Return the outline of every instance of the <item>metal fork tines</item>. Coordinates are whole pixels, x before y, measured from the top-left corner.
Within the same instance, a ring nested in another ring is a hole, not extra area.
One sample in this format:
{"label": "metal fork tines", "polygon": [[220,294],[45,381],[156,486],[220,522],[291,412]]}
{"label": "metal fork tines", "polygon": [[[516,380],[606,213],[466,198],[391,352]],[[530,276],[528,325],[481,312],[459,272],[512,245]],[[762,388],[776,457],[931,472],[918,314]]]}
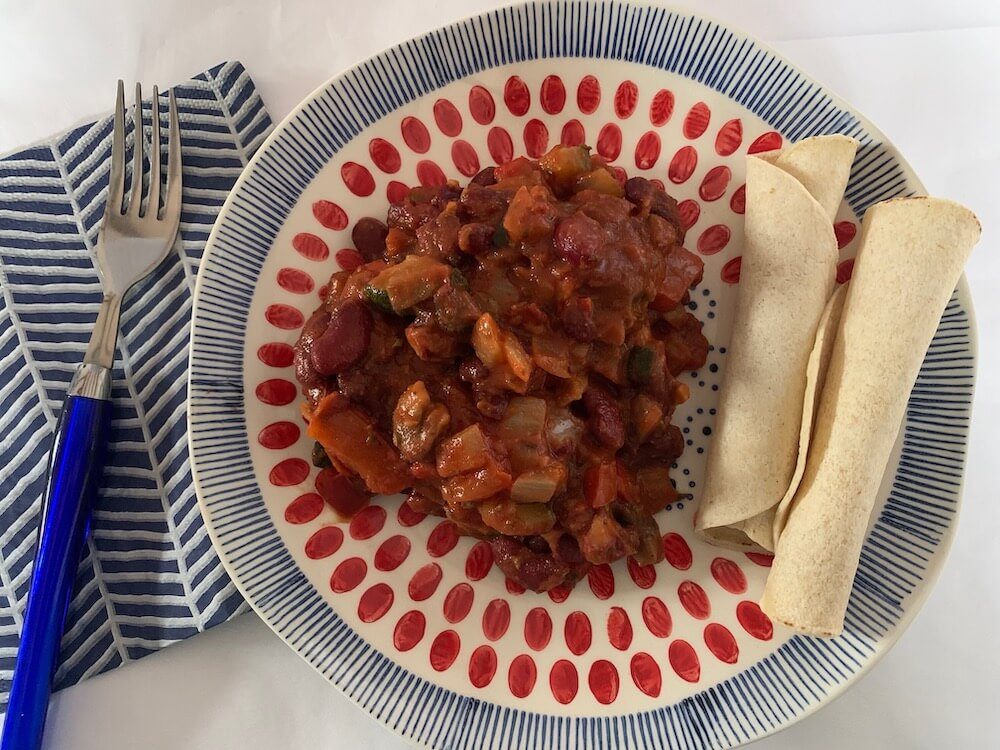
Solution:
{"label": "metal fork tines", "polygon": [[[164,191],[161,163],[160,93],[153,86],[149,171],[145,172],[145,144],[141,87],[136,83],[133,120],[135,132],[130,190],[126,200],[125,186],[126,168],[124,83],[118,81],[107,204],[96,252],[103,283],[104,298],[83,363],[110,370],[113,363],[122,300],[128,289],[152,271],[169,253],[176,235],[181,211],[182,174],[180,134],[176,102],[173,92],[169,92],[169,123],[166,185]],[[143,185],[148,181],[148,195],[143,202]]]}

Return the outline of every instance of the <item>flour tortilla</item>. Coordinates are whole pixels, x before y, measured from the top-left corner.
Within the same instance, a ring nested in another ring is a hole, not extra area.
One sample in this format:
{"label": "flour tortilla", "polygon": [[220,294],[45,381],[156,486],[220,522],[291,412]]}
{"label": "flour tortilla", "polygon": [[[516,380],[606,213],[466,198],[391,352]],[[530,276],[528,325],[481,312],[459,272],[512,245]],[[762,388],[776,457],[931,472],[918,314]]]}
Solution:
{"label": "flour tortilla", "polygon": [[[797,458],[808,361],[815,342],[818,323],[834,288],[838,250],[832,226],[852,164],[857,142],[842,136],[813,137],[782,151],[747,158],[745,246],[734,323],[722,384],[714,436],[709,451],[704,490],[696,522],[697,532],[712,543],[748,550],[773,550],[774,511],[791,483]],[[817,191],[823,202],[814,197],[808,186]]]}
{"label": "flour tortilla", "polygon": [[778,514],[785,520],[760,606],[771,618],[809,634],[831,637],[842,632],[845,614],[867,526],[910,394],[926,351],[970,253],[980,236],[979,222],[969,210],[947,199],[903,198],[870,207],[863,222],[861,244],[837,333],[822,393],[802,481],[790,504]]}

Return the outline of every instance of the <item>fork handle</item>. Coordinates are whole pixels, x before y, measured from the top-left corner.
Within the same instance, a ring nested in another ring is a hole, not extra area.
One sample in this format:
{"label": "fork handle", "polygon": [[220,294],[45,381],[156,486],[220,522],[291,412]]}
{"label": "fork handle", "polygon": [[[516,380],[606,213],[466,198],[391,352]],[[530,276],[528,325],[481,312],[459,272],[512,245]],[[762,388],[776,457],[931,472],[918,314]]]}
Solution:
{"label": "fork handle", "polygon": [[49,469],[31,581],[0,750],[36,750],[40,747],[54,672],[57,662],[66,614],[84,543],[88,534],[92,503],[101,473],[111,410],[110,391],[110,370],[94,365],[83,365],[78,371],[65,401],[56,429],[50,454]]}

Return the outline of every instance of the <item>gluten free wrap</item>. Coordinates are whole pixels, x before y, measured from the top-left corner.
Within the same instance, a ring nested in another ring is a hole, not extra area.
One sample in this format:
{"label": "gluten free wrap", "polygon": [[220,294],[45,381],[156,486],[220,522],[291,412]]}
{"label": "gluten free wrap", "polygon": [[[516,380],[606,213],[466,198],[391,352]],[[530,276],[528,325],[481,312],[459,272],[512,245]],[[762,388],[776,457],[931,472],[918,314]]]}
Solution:
{"label": "gluten free wrap", "polygon": [[802,480],[794,497],[784,499],[776,521],[777,550],[760,604],[771,618],[809,634],[833,637],[842,631],[846,609],[870,515],[922,361],[968,257],[980,234],[979,222],[969,209],[948,200],[928,198],[903,198],[869,207],[863,221],[861,244],[841,316],[820,398]]}
{"label": "gluten free wrap", "polygon": [[834,290],[838,249],[832,223],[842,198],[858,143],[841,135],[811,137],[779,152],[772,152],[747,159],[745,236],[740,285],[721,390],[714,436],[709,451],[704,488],[695,529],[710,542],[738,548],[774,550],[772,527],[775,510],[790,486],[798,457],[807,368],[821,318]]}

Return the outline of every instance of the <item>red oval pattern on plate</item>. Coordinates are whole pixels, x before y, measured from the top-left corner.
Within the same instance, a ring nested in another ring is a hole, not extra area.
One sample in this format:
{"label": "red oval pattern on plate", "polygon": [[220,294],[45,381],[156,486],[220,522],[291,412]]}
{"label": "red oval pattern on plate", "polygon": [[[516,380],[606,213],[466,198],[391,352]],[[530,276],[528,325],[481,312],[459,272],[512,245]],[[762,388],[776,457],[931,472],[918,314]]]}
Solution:
{"label": "red oval pattern on plate", "polygon": [[286,508],[284,514],[285,521],[291,524],[302,524],[314,520],[322,511],[324,503],[322,497],[315,493],[306,493],[294,499]]}
{"label": "red oval pattern on plate", "polygon": [[427,542],[427,551],[433,557],[442,557],[452,550],[456,545],[458,540],[458,536],[457,528],[453,522],[449,521],[441,521],[431,533]]}
{"label": "red oval pattern on plate", "polygon": [[608,564],[603,564],[592,567],[588,573],[588,583],[592,591],[597,598],[604,600],[609,599],[614,593],[615,585],[613,572]]}
{"label": "red oval pattern on plate", "polygon": [[401,123],[401,134],[404,141],[409,148],[416,153],[423,154],[429,150],[431,142],[430,134],[426,126],[418,118],[411,116],[406,116]]}
{"label": "red oval pattern on plate", "polygon": [[597,701],[604,705],[610,705],[617,697],[620,685],[618,672],[612,663],[606,660],[597,660],[591,666],[588,676],[588,683],[591,691]]}
{"label": "red oval pattern on plate", "polygon": [[394,570],[400,566],[408,556],[411,549],[411,543],[407,537],[397,534],[385,540],[379,547],[374,556],[373,562],[376,569],[387,572]]}
{"label": "red oval pattern on plate", "polygon": [[493,599],[487,604],[482,617],[482,627],[485,637],[492,641],[499,640],[507,631],[510,621],[510,609],[508,603],[502,599]]}
{"label": "red oval pattern on plate", "polygon": [[265,311],[265,318],[269,323],[277,328],[284,330],[293,330],[301,327],[304,322],[304,318],[303,313],[293,306],[281,303],[275,303],[268,306]]}
{"label": "red oval pattern on plate", "polygon": [[583,654],[590,648],[592,641],[592,630],[590,621],[587,615],[581,611],[574,611],[568,616],[564,626],[564,637],[567,647],[573,654],[578,656]]}
{"label": "red oval pattern on plate", "polygon": [[348,224],[348,217],[345,211],[337,204],[327,200],[320,200],[313,203],[312,208],[313,215],[322,226],[337,231],[345,229]]}
{"label": "red oval pattern on plate", "polygon": [[[294,235],[292,242],[293,248],[304,257],[310,260],[319,261],[325,260],[329,255],[329,248],[325,241],[311,233],[304,232]],[[345,216],[345,227],[346,225],[346,214]]]}
{"label": "red oval pattern on plate", "polygon": [[617,158],[621,152],[622,142],[622,134],[620,129],[615,123],[607,123],[600,130],[597,141],[596,148],[600,155],[609,160],[613,160]]}
{"label": "red oval pattern on plate", "polygon": [[468,583],[463,582],[454,586],[446,596],[443,605],[443,613],[445,618],[449,623],[456,624],[465,619],[472,607],[474,600],[474,591]]}
{"label": "red oval pattern on plate", "polygon": [[676,674],[682,679],[691,683],[696,683],[700,678],[700,664],[697,654],[691,644],[684,640],[674,640],[668,648],[668,660]]}
{"label": "red oval pattern on plate", "polygon": [[341,562],[334,571],[330,580],[331,589],[336,593],[343,593],[351,591],[361,583],[367,574],[367,566],[364,560],[359,557],[351,557]]}
{"label": "red oval pattern on plate", "polygon": [[415,601],[424,601],[434,594],[442,579],[442,571],[439,565],[432,562],[424,565],[415,572],[408,583],[408,593],[411,599]]}
{"label": "red oval pattern on plate", "polygon": [[728,664],[735,664],[739,656],[739,650],[735,639],[731,632],[724,626],[718,623],[710,623],[704,630],[703,636],[707,647],[722,662]]}
{"label": "red oval pattern on plate", "polygon": [[684,538],[675,532],[669,532],[663,536],[662,541],[665,558],[673,568],[680,570],[686,570],[690,568],[693,559],[691,550]]}
{"label": "red oval pattern on plate", "polygon": [[633,681],[639,690],[650,697],[658,697],[662,687],[662,677],[660,667],[649,653],[639,652],[632,656],[630,663],[630,670]]}
{"label": "red oval pattern on plate", "polygon": [[489,152],[493,160],[499,165],[509,162],[513,157],[513,142],[508,132],[504,129],[500,127],[494,127],[490,129],[487,138],[487,144]]}
{"label": "red oval pattern on plate", "polygon": [[537,670],[533,659],[528,654],[521,654],[514,658],[508,670],[508,685],[511,692],[516,698],[525,698],[533,691],[537,677]]}
{"label": "red oval pattern on plate", "polygon": [[479,541],[472,547],[466,559],[465,569],[465,573],[468,578],[473,581],[478,581],[484,578],[489,572],[493,565],[494,558],[491,545],[485,541]]}
{"label": "red oval pattern on plate", "polygon": [[700,585],[690,580],[686,580],[679,585],[677,593],[680,602],[686,611],[693,617],[697,619],[707,619],[711,611],[711,606],[706,593]]}
{"label": "red oval pattern on plate", "polygon": [[405,502],[399,506],[397,513],[397,518],[400,524],[405,527],[412,527],[420,523],[426,518],[426,514],[421,513],[414,510]]}
{"label": "red oval pattern on plate", "polygon": [[520,595],[525,593],[526,589],[520,584],[509,578],[505,578],[505,587],[508,592],[513,595]]}
{"label": "red oval pattern on plate", "polygon": [[291,345],[286,343],[272,342],[263,345],[258,349],[257,354],[259,360],[269,366],[279,368],[290,367],[294,361],[294,351]]}
{"label": "red oval pattern on plate", "polygon": [[366,197],[372,194],[375,189],[375,182],[373,177],[368,169],[362,165],[350,161],[344,163],[341,167],[341,176],[346,186],[351,192],[360,197]]}
{"label": "red oval pattern on plate", "polygon": [[399,652],[406,652],[415,647],[424,637],[426,625],[426,619],[422,612],[414,609],[405,613],[396,624],[393,634],[393,645]]}
{"label": "red oval pattern on plate", "polygon": [[678,212],[682,228],[686,231],[690,229],[698,220],[701,211],[699,203],[691,199],[685,199],[678,204]]}
{"label": "red oval pattern on plate", "polygon": [[484,87],[477,84],[471,88],[469,93],[468,102],[471,115],[476,122],[481,125],[487,125],[491,123],[495,116],[495,102],[490,92]]}
{"label": "red oval pattern on plate", "polygon": [[730,207],[733,212],[740,215],[745,214],[746,192],[746,186],[744,183],[734,192],[730,200]]}
{"label": "red oval pattern on plate", "polygon": [[611,608],[607,621],[607,632],[609,641],[613,647],[621,651],[627,650],[631,644],[633,637],[633,630],[630,619],[623,608],[615,606]]}
{"label": "red oval pattern on plate", "polygon": [[581,113],[590,115],[597,110],[601,100],[601,89],[600,84],[596,77],[592,75],[586,75],[581,80],[577,88],[577,106]]}
{"label": "red oval pattern on plate", "polygon": [[614,99],[614,109],[617,116],[621,119],[627,119],[634,113],[638,98],[638,88],[635,82],[627,80],[618,85]]}
{"label": "red oval pattern on plate", "polygon": [[654,584],[656,580],[656,570],[654,565],[640,565],[630,556],[627,561],[627,566],[630,576],[634,582],[639,588],[646,589],[651,588]]}
{"label": "red oval pattern on plate", "polygon": [[722,156],[728,156],[736,152],[739,148],[742,142],[743,133],[741,120],[737,119],[732,119],[725,123],[719,131],[716,137],[715,146],[716,153]]}
{"label": "red oval pattern on plate", "polygon": [[378,583],[368,589],[362,595],[358,605],[358,615],[361,622],[371,623],[381,619],[390,609],[394,600],[393,588],[384,583]]}
{"label": "red oval pattern on plate", "polygon": [[453,103],[446,99],[440,98],[433,104],[433,113],[435,121],[440,131],[445,135],[451,137],[456,137],[461,133],[463,125],[462,118],[460,113]]}
{"label": "red oval pattern on plate", "polygon": [[444,671],[451,667],[460,652],[461,642],[457,633],[452,630],[445,630],[437,635],[431,645],[429,659],[431,667],[438,672]]}
{"label": "red oval pattern on plate", "polygon": [[386,196],[390,203],[399,204],[407,197],[410,189],[406,184],[395,180],[389,182],[386,189]]}
{"label": "red oval pattern on plate", "polygon": [[269,405],[280,406],[286,405],[292,403],[297,397],[298,392],[296,386],[288,380],[280,379],[270,379],[259,383],[255,390],[255,395],[261,402]]}
{"label": "red oval pattern on plate", "polygon": [[575,666],[568,660],[562,659],[555,662],[550,670],[549,681],[551,691],[556,701],[564,705],[569,704],[576,697],[579,687],[579,677]]}
{"label": "red oval pattern on plate", "polygon": [[710,567],[713,578],[723,589],[732,594],[743,594],[747,589],[747,580],[741,568],[733,561],[727,558],[717,557],[712,562]]}
{"label": "red oval pattern on plate", "polygon": [[773,562],[773,554],[768,553],[746,552],[745,554],[748,559],[760,566],[770,568]]}
{"label": "red oval pattern on plate", "polygon": [[722,282],[729,284],[735,284],[739,282],[741,269],[742,256],[737,256],[726,263],[721,270],[720,275]]}
{"label": "red oval pattern on plate", "polygon": [[[335,255],[336,260],[341,269],[348,271],[353,271],[365,263],[364,259],[357,250],[350,248],[344,248],[337,251]],[[325,294],[320,296],[325,297]]]}
{"label": "red oval pattern on plate", "polygon": [[705,133],[709,125],[711,117],[711,112],[708,106],[705,102],[698,102],[694,104],[685,117],[682,128],[683,135],[690,140],[696,139]]}
{"label": "red oval pattern on plate", "polygon": [[563,126],[561,133],[560,144],[567,146],[578,146],[585,144],[585,131],[584,127],[580,121],[576,119],[572,119]]}
{"label": "red oval pattern on plate", "polygon": [[776,131],[770,131],[763,134],[753,141],[753,143],[749,146],[747,151],[748,155],[782,148],[782,137]]}
{"label": "red oval pattern on plate", "polygon": [[724,194],[732,175],[730,168],[724,165],[720,165],[712,168],[706,173],[699,188],[699,194],[702,199],[706,201],[713,201],[718,199]]}
{"label": "red oval pattern on plate", "polygon": [[475,688],[483,688],[489,685],[494,677],[497,669],[497,656],[493,648],[488,645],[481,645],[473,651],[470,659],[468,671],[470,681]]}
{"label": "red oval pattern on plate", "polygon": [[573,586],[563,583],[549,590],[547,593],[551,601],[555,603],[562,603],[568,598],[572,591]]}
{"label": "red oval pattern on plate", "polygon": [[837,283],[843,284],[851,279],[855,262],[855,258],[849,258],[838,264],[837,268],[836,279]]}
{"label": "red oval pattern on plate", "polygon": [[552,115],[560,113],[565,106],[566,98],[566,89],[560,77],[556,75],[549,75],[542,81],[540,92],[540,103],[544,111],[548,114]]}
{"label": "red oval pattern on plate", "polygon": [[312,291],[314,287],[314,282],[311,276],[302,270],[286,267],[278,271],[276,279],[279,286],[290,292],[298,294],[306,294]]}
{"label": "red oval pattern on plate", "polygon": [[480,164],[478,156],[474,148],[466,141],[460,139],[453,142],[451,149],[451,155],[453,163],[460,173],[468,177],[474,176],[480,169]]}
{"label": "red oval pattern on plate", "polygon": [[366,540],[376,535],[382,530],[387,518],[387,513],[383,507],[376,505],[369,505],[356,513],[351,520],[349,526],[349,532],[351,537],[357,540]]}
{"label": "red oval pattern on plate", "polygon": [[523,133],[523,137],[527,154],[532,158],[539,158],[547,151],[549,134],[546,125],[540,120],[534,118],[526,122]]}
{"label": "red oval pattern on plate", "polygon": [[383,173],[393,174],[398,172],[401,166],[401,157],[396,147],[387,140],[380,138],[373,138],[369,143],[369,154],[373,162]]}
{"label": "red oval pattern on plate", "polygon": [[310,471],[309,464],[301,458],[289,458],[281,461],[272,468],[269,474],[269,480],[272,485],[280,487],[293,486],[302,483],[308,476]]}
{"label": "red oval pattern on plate", "polygon": [[344,536],[340,528],[336,526],[326,526],[313,533],[305,544],[305,555],[311,559],[322,559],[328,557],[338,551],[343,542]]}
{"label": "red oval pattern on plate", "polygon": [[535,607],[529,611],[526,617],[524,627],[524,639],[531,650],[542,651],[550,642],[553,628],[552,621],[546,609],[542,607]]}
{"label": "red oval pattern on plate", "polygon": [[263,428],[258,435],[258,442],[265,448],[278,450],[287,448],[293,445],[299,439],[300,433],[300,428],[295,423],[286,421],[273,423]]}
{"label": "red oval pattern on plate", "polygon": [[855,237],[857,230],[857,225],[850,221],[841,221],[835,223],[833,227],[839,250],[845,248]]}
{"label": "red oval pattern on plate", "polygon": [[507,81],[504,87],[503,99],[508,109],[514,116],[521,116],[525,115],[530,107],[530,92],[526,83],[519,76],[512,76]]}
{"label": "red oval pattern on plate", "polygon": [[434,161],[425,159],[417,163],[416,172],[419,183],[425,187],[438,187],[446,184],[447,180],[442,170]]}
{"label": "red oval pattern on plate", "polygon": [[668,168],[668,176],[671,181],[676,184],[681,184],[689,179],[697,165],[698,158],[696,150],[691,146],[684,146],[675,153]]}
{"label": "red oval pattern on plate", "polygon": [[727,225],[721,224],[716,224],[705,229],[698,238],[697,243],[697,249],[700,254],[708,256],[716,254],[725,248],[731,237],[731,233]]}
{"label": "red oval pattern on plate", "polygon": [[661,144],[659,135],[653,131],[648,131],[640,137],[635,149],[635,163],[637,168],[644,170],[652,168],[658,159],[660,154]]}
{"label": "red oval pattern on plate", "polygon": [[768,641],[773,637],[773,624],[769,617],[764,614],[756,602],[748,601],[741,601],[737,606],[736,613],[739,623],[749,635],[759,640]]}
{"label": "red oval pattern on plate", "polygon": [[654,96],[650,106],[650,120],[653,126],[659,127],[668,122],[672,115],[675,104],[675,97],[671,90],[661,89]]}
{"label": "red oval pattern on plate", "polygon": [[641,609],[643,620],[651,634],[659,638],[668,638],[672,631],[672,619],[668,609],[661,599],[654,596],[644,598]]}

